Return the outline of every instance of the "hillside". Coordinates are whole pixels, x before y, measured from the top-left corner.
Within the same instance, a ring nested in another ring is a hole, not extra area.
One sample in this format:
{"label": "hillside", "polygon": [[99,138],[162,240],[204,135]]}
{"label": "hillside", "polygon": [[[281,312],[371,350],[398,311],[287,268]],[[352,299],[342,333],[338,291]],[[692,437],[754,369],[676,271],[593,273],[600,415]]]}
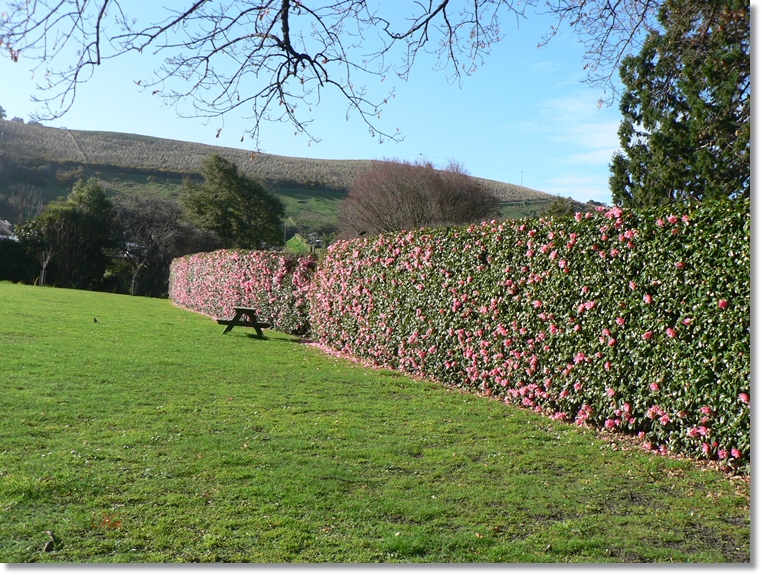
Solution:
{"label": "hillside", "polygon": [[[303,221],[334,222],[338,204],[355,178],[371,166],[371,160],[320,160],[256,153],[245,150],[130,134],[73,130],[53,128],[10,121],[0,121],[0,195],[20,186],[33,186],[47,201],[66,194],[77,177],[99,176],[109,193],[130,193],[176,197],[184,177],[195,177],[202,161],[210,154],[217,154],[235,163],[241,171],[252,177],[263,181],[284,199],[289,217]],[[539,212],[557,197],[521,186],[478,178],[500,200],[504,217],[519,217]]]}

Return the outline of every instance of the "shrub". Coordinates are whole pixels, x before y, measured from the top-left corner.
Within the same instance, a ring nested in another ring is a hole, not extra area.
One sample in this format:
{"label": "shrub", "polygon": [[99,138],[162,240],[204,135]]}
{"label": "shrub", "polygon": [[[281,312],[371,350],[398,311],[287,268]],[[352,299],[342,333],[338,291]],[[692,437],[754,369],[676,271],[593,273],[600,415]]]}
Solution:
{"label": "shrub", "polygon": [[254,307],[262,319],[272,322],[273,328],[286,333],[301,335],[309,331],[307,294],[315,263],[312,257],[298,257],[278,252],[219,250],[211,253],[200,253],[173,260],[170,270],[169,298],[176,304],[217,318],[232,317],[236,306]]}
{"label": "shrub", "polygon": [[444,170],[435,170],[431,164],[389,161],[373,162],[371,169],[356,179],[350,188],[348,197],[340,205],[338,219],[341,232],[347,237],[396,231],[406,229],[478,222],[486,217],[497,215],[498,199],[488,192],[479,180],[469,177],[459,165],[452,163]]}
{"label": "shrub", "polygon": [[645,448],[720,459],[734,466],[749,465],[750,453],[750,202],[741,202],[704,204],[675,215],[668,211],[626,212],[618,208],[566,217],[412,231],[332,244],[315,275],[310,316],[313,337],[334,348],[391,367],[516,403],[559,419],[638,434]]}

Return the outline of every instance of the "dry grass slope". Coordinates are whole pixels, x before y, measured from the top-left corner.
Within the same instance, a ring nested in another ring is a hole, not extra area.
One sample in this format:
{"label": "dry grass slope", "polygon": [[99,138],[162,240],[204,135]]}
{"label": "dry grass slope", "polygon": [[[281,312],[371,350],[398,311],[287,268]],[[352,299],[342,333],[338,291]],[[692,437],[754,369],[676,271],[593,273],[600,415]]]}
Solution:
{"label": "dry grass slope", "polygon": [[[155,169],[173,172],[194,173],[209,154],[217,154],[233,162],[248,175],[276,185],[298,184],[303,187],[346,190],[357,176],[369,167],[371,160],[317,160],[251,152],[247,150],[215,146],[130,134],[73,130],[30,125],[9,121],[0,121],[1,140],[0,153],[18,163],[65,162],[104,165],[126,168]],[[504,202],[551,202],[555,196],[525,187],[479,178],[489,190]]]}

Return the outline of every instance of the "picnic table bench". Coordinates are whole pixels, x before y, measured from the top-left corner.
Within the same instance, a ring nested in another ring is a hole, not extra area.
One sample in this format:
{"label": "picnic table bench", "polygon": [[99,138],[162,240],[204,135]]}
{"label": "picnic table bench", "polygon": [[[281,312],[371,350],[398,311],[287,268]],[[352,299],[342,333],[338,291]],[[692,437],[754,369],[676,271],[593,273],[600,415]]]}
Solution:
{"label": "picnic table bench", "polygon": [[[270,328],[271,324],[267,322],[263,322],[258,320],[255,309],[246,307],[234,307],[235,315],[232,319],[217,319],[218,324],[226,324],[223,334],[227,333],[236,326],[247,327],[253,327],[256,331],[258,337],[263,338],[262,328]],[[245,317],[248,319],[243,319]]]}

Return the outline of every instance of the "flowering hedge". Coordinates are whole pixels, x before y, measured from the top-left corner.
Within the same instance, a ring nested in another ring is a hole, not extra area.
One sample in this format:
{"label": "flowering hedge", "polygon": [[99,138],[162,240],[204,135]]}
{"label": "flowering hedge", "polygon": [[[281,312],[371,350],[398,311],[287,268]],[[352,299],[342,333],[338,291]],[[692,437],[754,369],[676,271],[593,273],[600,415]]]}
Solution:
{"label": "flowering hedge", "polygon": [[309,330],[308,310],[309,302],[307,295],[315,265],[314,257],[298,257],[277,252],[220,250],[215,252],[194,254],[173,260],[170,270],[169,298],[179,305],[206,314],[214,318],[233,317],[235,305],[255,308],[261,318],[272,323],[275,330],[300,335]]}
{"label": "flowering hedge", "polygon": [[706,204],[676,215],[664,210],[636,214],[616,208],[564,218],[536,219],[457,228],[429,229],[335,243],[315,274],[310,312],[312,336],[334,348],[387,366],[513,402],[558,419],[639,434],[645,448],[719,459],[732,466],[748,466],[750,453],[750,202]]}

